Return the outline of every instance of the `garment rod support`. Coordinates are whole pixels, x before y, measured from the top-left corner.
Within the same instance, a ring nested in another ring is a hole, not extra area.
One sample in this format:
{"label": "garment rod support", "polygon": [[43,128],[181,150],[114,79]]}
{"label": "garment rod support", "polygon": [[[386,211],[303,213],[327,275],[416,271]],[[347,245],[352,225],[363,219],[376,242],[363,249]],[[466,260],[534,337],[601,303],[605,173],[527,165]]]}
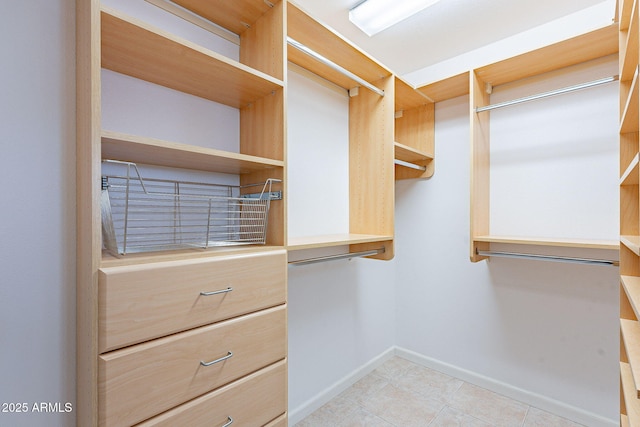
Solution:
{"label": "garment rod support", "polygon": [[476,250],[477,255],[488,257],[495,257],[516,258],[534,260],[541,260],[555,262],[561,262],[593,265],[614,266],[619,266],[619,261],[613,260],[579,258],[547,255],[531,254],[508,252],[486,251],[482,251]]}
{"label": "garment rod support", "polygon": [[559,89],[525,97],[503,102],[480,107],[476,107],[475,111],[478,113],[514,105],[539,99],[567,93],[600,85],[616,81],[619,79],[619,76],[613,76],[593,81]]}
{"label": "garment rod support", "polygon": [[318,257],[306,259],[295,261],[290,261],[289,264],[297,266],[313,264],[322,262],[354,258],[359,257],[364,257],[376,255],[381,254],[385,252],[385,248],[379,248],[381,249],[373,250],[341,254]]}
{"label": "garment rod support", "polygon": [[384,97],[385,92],[353,73],[307,47],[301,43],[298,42],[290,37],[287,37],[287,43],[293,47],[324,64],[353,80],[370,90]]}
{"label": "garment rod support", "polygon": [[396,159],[394,161],[395,164],[413,169],[422,171],[426,171],[427,167],[404,161]]}

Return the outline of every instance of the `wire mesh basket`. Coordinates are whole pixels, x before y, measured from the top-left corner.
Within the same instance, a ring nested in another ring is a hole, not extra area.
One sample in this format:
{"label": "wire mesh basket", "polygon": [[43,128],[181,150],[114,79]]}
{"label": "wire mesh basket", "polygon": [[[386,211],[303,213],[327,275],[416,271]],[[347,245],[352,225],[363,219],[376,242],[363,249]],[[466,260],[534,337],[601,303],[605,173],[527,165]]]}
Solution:
{"label": "wire mesh basket", "polygon": [[124,174],[102,175],[102,200],[101,204],[103,245],[110,253],[121,254],[188,248],[206,248],[218,246],[265,244],[270,202],[281,198],[281,192],[271,192],[272,184],[281,180],[269,179],[264,183],[252,185],[262,187],[260,192],[251,194],[241,194],[241,190],[250,186],[237,186],[147,178],[143,179],[135,163],[106,160],[105,162],[122,165]]}

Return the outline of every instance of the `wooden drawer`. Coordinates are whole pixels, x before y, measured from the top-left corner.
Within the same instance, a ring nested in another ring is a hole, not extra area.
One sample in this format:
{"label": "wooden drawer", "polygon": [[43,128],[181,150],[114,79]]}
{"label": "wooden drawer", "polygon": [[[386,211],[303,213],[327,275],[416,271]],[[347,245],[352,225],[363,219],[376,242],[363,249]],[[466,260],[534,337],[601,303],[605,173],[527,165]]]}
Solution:
{"label": "wooden drawer", "polygon": [[201,427],[222,426],[229,422],[229,416],[233,421],[232,426],[244,426],[253,427],[266,425],[276,418],[280,419],[287,409],[287,361],[281,361],[262,370],[164,413],[140,424],[139,427],[171,427],[178,426]]}
{"label": "wooden drawer", "polygon": [[[115,351],[99,356],[98,364],[99,420],[100,426],[127,426],[140,422],[280,360],[284,358],[287,350],[286,327],[286,304],[259,312]],[[209,362],[228,356],[230,351],[232,356],[210,366],[203,366],[201,362]]]}
{"label": "wooden drawer", "polygon": [[[99,270],[99,352],[101,353],[262,309],[275,306],[286,302],[286,278],[287,258],[284,249],[261,253],[163,262],[106,268]],[[229,288],[233,290],[204,297],[201,292],[225,291]]]}

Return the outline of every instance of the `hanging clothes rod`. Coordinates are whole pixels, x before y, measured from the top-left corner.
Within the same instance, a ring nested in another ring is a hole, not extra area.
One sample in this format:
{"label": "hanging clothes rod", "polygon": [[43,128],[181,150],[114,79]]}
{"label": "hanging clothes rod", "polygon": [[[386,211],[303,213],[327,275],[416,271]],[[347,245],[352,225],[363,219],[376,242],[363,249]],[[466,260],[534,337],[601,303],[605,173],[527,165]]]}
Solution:
{"label": "hanging clothes rod", "polygon": [[426,171],[427,167],[404,161],[403,160],[395,159],[394,162],[397,166],[398,165],[422,171]]}
{"label": "hanging clothes rod", "polygon": [[364,257],[381,254],[385,252],[385,248],[380,248],[380,249],[358,252],[349,253],[333,255],[318,257],[311,258],[295,261],[289,261],[289,264],[297,266],[314,264],[322,262],[354,258],[359,257]]}
{"label": "hanging clothes rod", "polygon": [[516,258],[532,260],[541,260],[555,262],[559,262],[594,265],[611,266],[619,266],[619,261],[614,260],[579,258],[547,255],[531,254],[507,252],[485,251],[476,250],[477,255],[489,257],[495,257]]}
{"label": "hanging clothes rod", "polygon": [[558,89],[538,94],[517,99],[475,108],[476,113],[482,112],[514,105],[535,100],[584,89],[616,81],[620,78],[617,75],[615,76],[609,77],[572,86]]}
{"label": "hanging clothes rod", "polygon": [[317,53],[301,43],[298,42],[290,37],[287,37],[287,43],[293,47],[310,56],[322,63],[337,71],[365,87],[381,96],[385,96],[385,92],[358,76],[323,56]]}

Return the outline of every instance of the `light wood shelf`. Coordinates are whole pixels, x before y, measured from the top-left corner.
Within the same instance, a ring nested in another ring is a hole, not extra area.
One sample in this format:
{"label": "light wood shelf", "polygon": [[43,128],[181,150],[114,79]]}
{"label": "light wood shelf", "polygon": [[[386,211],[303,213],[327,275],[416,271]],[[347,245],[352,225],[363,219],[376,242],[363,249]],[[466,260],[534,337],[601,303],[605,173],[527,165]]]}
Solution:
{"label": "light wood shelf", "polygon": [[418,162],[427,160],[431,160],[434,158],[433,154],[418,150],[414,148],[395,142],[394,144],[395,154],[395,158],[401,160],[409,162]]}
{"label": "light wood shelf", "polygon": [[403,165],[395,165],[395,180],[403,179],[430,178],[435,170],[434,160],[435,138],[434,130],[435,116],[435,104],[424,95],[402,79],[395,76],[395,112],[394,135],[394,153],[395,159],[410,163],[425,168],[425,170],[410,168]]}
{"label": "light wood shelf", "polygon": [[619,13],[618,20],[620,31],[624,31],[628,29],[631,22],[632,12],[636,5],[636,0],[632,1],[623,1],[619,2]]}
{"label": "light wood shelf", "polygon": [[618,27],[616,23],[606,27],[581,35],[520,55],[476,69],[476,73],[481,80],[494,86],[508,83],[575,65],[610,55],[618,54]]}
{"label": "light wood shelf", "polygon": [[[629,2],[623,2],[626,9],[621,12],[625,14],[630,14],[626,18],[627,25],[623,29],[623,21],[620,22],[621,37],[620,46],[620,80],[624,81],[632,79],[639,60],[639,52],[637,48],[639,40],[639,34],[637,14],[638,14],[637,6],[637,2],[633,1],[633,6],[628,6]],[[633,15],[634,19],[631,19]]]}
{"label": "light wood shelf", "polygon": [[[313,18],[299,7],[289,2],[287,9],[287,30],[288,36],[336,64],[373,84],[392,75],[392,72],[334,30]],[[347,90],[351,89],[359,85],[356,81],[323,64],[294,48],[289,45],[288,50],[288,60],[309,71]]]}
{"label": "light wood shelf", "polygon": [[236,34],[242,34],[250,27],[254,26],[263,15],[271,9],[268,3],[254,0],[235,0],[231,2],[203,2],[200,0],[173,0],[173,2],[214,23]]}
{"label": "light wood shelf", "polygon": [[639,183],[639,156],[637,153],[623,174],[620,180],[620,186],[636,185],[640,184]]}
{"label": "light wood shelf", "polygon": [[636,318],[640,318],[640,277],[635,276],[631,276],[621,275],[621,281],[622,287],[625,293],[626,297],[634,311]]}
{"label": "light wood shelf", "polygon": [[627,416],[625,415],[621,415],[621,419],[620,424],[621,422],[621,427],[629,427],[629,420]]}
{"label": "light wood shelf", "polygon": [[439,102],[450,99],[469,94],[469,72],[467,71],[454,76],[418,87],[418,90],[424,94],[434,102]]}
{"label": "light wood shelf", "polygon": [[287,250],[298,250],[324,248],[329,247],[369,243],[386,242],[394,239],[392,235],[378,235],[356,234],[348,234],[341,234],[310,236],[289,238],[287,245]]}
{"label": "light wood shelf", "polygon": [[271,169],[284,167],[284,161],[264,158],[173,142],[102,130],[102,159],[129,161],[144,164],[232,174],[247,174]]}
{"label": "light wood shelf", "polygon": [[625,405],[629,423],[633,426],[640,425],[640,400],[636,397],[637,391],[635,386],[631,369],[628,363],[622,362],[620,364],[620,371],[623,394],[624,395],[620,397],[624,399]]}
{"label": "light wood shelf", "polygon": [[634,394],[636,398],[640,398],[640,371],[640,325],[637,320],[620,319],[621,332],[629,365],[633,381]]}
{"label": "light wood shelf", "polygon": [[473,241],[480,243],[502,243],[524,245],[573,248],[592,249],[619,250],[619,244],[617,241],[586,239],[569,239],[547,238],[520,237],[510,236],[498,236],[486,235],[484,236],[474,236]]}
{"label": "light wood shelf", "polygon": [[101,14],[102,42],[102,67],[143,80],[236,108],[243,108],[283,88],[283,81],[178,37],[114,10],[103,7]]}
{"label": "light wood shelf", "polygon": [[622,235],[620,236],[621,240],[621,245],[623,245],[630,250],[636,255],[640,256],[640,236]]}
{"label": "light wood shelf", "polygon": [[639,106],[639,99],[640,95],[638,83],[639,74],[637,66],[630,88],[629,94],[624,105],[621,117],[620,134],[638,132],[639,130],[638,119],[638,115],[640,111]]}

